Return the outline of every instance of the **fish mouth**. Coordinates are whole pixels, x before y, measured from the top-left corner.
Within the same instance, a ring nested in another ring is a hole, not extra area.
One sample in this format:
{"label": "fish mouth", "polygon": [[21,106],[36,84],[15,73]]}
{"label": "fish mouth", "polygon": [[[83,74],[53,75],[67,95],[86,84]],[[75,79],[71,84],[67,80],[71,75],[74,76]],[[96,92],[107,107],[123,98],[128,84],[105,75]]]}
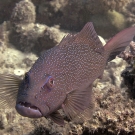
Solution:
{"label": "fish mouth", "polygon": [[31,118],[38,118],[42,117],[42,115],[41,110],[37,107],[27,102],[23,102],[21,101],[17,103],[15,108],[16,108],[17,111],[20,115]]}

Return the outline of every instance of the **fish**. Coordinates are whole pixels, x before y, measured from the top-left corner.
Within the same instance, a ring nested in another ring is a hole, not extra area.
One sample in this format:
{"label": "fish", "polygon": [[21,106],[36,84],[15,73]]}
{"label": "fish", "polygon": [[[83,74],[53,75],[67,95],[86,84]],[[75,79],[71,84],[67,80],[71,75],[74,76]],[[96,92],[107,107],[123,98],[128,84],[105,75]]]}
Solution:
{"label": "fish", "polygon": [[98,78],[102,78],[105,67],[108,62],[112,60],[125,49],[133,38],[135,34],[135,27],[126,28],[117,34],[108,41],[105,46],[103,46],[95,30],[92,22],[87,22],[81,31],[76,34],[69,34],[63,37],[60,43],[56,46],[46,51],[38,58],[29,71],[25,73],[24,77],[22,79],[18,76],[10,74],[0,74],[0,104],[1,108],[7,107],[13,108],[15,107],[16,111],[21,115],[25,117],[34,118],[39,118],[43,117],[52,119],[56,123],[60,125],[64,125],[64,120],[63,116],[60,111],[61,109],[67,118],[72,121],[77,123],[81,123],[91,119],[94,111],[94,99],[92,89],[92,85],[94,81]]}

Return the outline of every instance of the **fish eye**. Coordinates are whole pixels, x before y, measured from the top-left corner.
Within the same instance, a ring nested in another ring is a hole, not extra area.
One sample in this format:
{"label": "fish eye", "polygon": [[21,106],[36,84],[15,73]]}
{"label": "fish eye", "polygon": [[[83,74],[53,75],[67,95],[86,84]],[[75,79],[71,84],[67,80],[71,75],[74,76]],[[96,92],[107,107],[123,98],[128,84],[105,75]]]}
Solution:
{"label": "fish eye", "polygon": [[49,87],[53,87],[54,81],[52,77],[50,79],[49,77],[48,83]]}
{"label": "fish eye", "polygon": [[52,89],[53,85],[54,85],[54,81],[53,77],[49,76],[46,82],[42,88],[45,89],[47,87],[49,90]]}

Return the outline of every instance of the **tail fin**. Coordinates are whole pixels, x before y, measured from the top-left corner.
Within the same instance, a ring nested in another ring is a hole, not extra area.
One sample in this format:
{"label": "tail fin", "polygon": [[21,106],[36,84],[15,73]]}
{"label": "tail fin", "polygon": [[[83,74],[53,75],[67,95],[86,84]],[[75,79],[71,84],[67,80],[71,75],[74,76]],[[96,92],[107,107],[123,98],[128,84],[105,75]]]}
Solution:
{"label": "tail fin", "polygon": [[117,34],[108,41],[104,47],[105,49],[109,54],[108,62],[109,61],[110,61],[114,59],[120,52],[124,51],[124,50],[129,44],[133,39],[133,38],[135,35],[135,27],[129,27],[131,28],[127,28],[123,30]]}

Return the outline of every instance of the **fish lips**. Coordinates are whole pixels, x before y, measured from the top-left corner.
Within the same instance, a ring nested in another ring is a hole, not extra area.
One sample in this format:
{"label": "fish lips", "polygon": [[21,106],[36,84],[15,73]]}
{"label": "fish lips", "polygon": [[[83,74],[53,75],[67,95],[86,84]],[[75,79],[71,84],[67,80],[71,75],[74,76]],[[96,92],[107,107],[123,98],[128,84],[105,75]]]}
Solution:
{"label": "fish lips", "polygon": [[25,102],[19,101],[21,102],[17,102],[15,107],[18,113],[23,116],[31,118],[38,118],[43,117],[43,115],[40,109],[37,107],[27,102]]}

